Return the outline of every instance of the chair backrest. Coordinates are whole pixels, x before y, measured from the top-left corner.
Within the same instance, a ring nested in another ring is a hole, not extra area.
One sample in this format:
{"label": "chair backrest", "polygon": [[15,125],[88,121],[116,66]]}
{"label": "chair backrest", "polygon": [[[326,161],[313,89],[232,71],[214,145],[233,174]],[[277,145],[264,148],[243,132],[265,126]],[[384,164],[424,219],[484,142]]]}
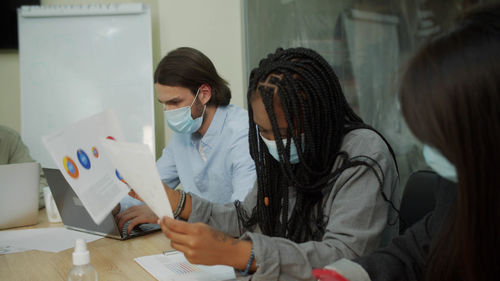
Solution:
{"label": "chair backrest", "polygon": [[439,183],[440,176],[432,171],[423,170],[412,173],[409,177],[404,190],[400,207],[400,214],[401,218],[400,227],[400,234],[404,233],[407,228],[422,218],[428,213],[434,209],[435,203],[435,190]]}

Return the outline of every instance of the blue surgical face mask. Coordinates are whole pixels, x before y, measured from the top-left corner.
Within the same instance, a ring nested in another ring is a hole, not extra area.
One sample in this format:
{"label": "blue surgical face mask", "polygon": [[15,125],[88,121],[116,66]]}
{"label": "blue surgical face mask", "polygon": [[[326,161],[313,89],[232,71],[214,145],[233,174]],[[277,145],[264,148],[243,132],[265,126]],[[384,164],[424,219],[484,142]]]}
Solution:
{"label": "blue surgical face mask", "polygon": [[439,151],[427,145],[423,145],[423,155],[426,162],[433,170],[441,176],[453,182],[457,182],[457,175],[456,170],[453,164],[448,161]]}
{"label": "blue surgical face mask", "polygon": [[[266,145],[270,154],[274,157],[273,158],[279,161],[279,156],[276,141],[274,140],[269,140],[264,137],[260,134],[260,135],[262,139]],[[296,146],[292,138],[291,140],[290,153],[290,162],[291,164],[295,164],[299,163],[299,157],[298,155]],[[285,138],[286,139],[282,139],[283,145],[285,148],[287,144],[287,139]],[[303,134],[301,135],[302,139],[302,143],[304,143],[304,136]]]}
{"label": "blue surgical face mask", "polygon": [[181,108],[169,110],[164,111],[165,118],[170,128],[174,131],[178,133],[185,134],[191,134],[197,131],[201,126],[203,121],[203,117],[205,112],[206,106],[204,108],[203,112],[201,116],[195,119],[192,118],[191,113],[192,107],[198,96],[200,90],[199,88],[192,103],[190,106],[186,106]]}

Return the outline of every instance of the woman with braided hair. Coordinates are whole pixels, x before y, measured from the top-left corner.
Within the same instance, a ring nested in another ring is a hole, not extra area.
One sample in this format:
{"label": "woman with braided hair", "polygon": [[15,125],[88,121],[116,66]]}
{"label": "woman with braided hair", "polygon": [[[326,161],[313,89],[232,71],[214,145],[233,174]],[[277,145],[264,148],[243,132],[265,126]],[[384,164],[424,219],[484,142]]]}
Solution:
{"label": "woman with braided hair", "polygon": [[312,268],[324,266],[341,258],[353,258],[371,252],[379,246],[383,232],[390,221],[388,214],[392,204],[389,200],[398,183],[397,167],[389,146],[380,135],[368,126],[354,113],[345,100],[338,79],[329,65],[320,55],[309,49],[298,48],[286,50],[279,49],[262,61],[251,73],[248,97],[250,129],[249,133],[250,153],[256,165],[257,183],[244,201],[223,205],[211,203],[195,195],[167,189],[167,193],[176,217],[183,220],[175,220],[165,217],[160,220],[161,227],[173,248],[183,252],[189,261],[196,264],[212,265],[217,264],[228,265],[240,270],[239,278],[257,280],[312,280]]}

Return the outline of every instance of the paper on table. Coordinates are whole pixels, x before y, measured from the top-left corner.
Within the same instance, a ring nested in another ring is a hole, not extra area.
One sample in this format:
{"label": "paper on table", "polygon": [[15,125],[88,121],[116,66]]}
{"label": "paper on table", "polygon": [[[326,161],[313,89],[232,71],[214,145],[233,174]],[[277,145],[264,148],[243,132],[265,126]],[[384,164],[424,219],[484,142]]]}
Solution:
{"label": "paper on table", "polygon": [[160,178],[158,174],[153,155],[148,146],[144,144],[114,141],[107,139],[101,139],[102,146],[111,162],[119,169],[128,184],[145,202],[159,218],[164,216],[173,217],[171,206]]}
{"label": "paper on table", "polygon": [[55,228],[49,228],[27,229],[23,230],[1,231],[0,234],[0,254],[5,254],[32,250],[36,250],[52,252],[57,252],[74,247],[76,238],[82,238],[89,242],[90,242],[103,238],[102,236],[71,230],[61,227],[57,227]]}
{"label": "paper on table", "polygon": [[215,266],[210,266],[196,265],[189,263],[181,252],[175,251],[163,254],[147,256],[136,258],[134,260],[159,281],[177,281],[175,280],[206,281],[235,280],[235,275],[233,267],[219,265]]}
{"label": "paper on table", "polygon": [[120,128],[118,120],[114,111],[109,110],[90,117],[49,135],[42,137],[42,141],[59,169],[75,192],[94,221],[99,224],[109,215],[112,210],[128,192],[129,188],[123,182],[120,174],[101,150],[100,143],[101,138],[123,139],[123,134]]}

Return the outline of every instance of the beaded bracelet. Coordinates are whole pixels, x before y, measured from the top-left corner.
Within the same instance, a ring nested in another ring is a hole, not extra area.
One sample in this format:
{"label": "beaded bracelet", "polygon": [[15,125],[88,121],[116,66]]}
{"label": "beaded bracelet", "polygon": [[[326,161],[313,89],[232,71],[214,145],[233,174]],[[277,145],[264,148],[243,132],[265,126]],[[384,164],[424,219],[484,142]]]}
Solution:
{"label": "beaded bracelet", "polygon": [[254,250],[252,245],[251,252],[251,253],[246,267],[244,271],[240,271],[240,272],[243,276],[247,276],[248,275],[252,264],[255,256],[254,254]]}
{"label": "beaded bracelet", "polygon": [[174,218],[176,219],[179,217],[185,206],[186,197],[186,193],[182,190],[180,190],[180,198],[177,206],[173,214]]}

